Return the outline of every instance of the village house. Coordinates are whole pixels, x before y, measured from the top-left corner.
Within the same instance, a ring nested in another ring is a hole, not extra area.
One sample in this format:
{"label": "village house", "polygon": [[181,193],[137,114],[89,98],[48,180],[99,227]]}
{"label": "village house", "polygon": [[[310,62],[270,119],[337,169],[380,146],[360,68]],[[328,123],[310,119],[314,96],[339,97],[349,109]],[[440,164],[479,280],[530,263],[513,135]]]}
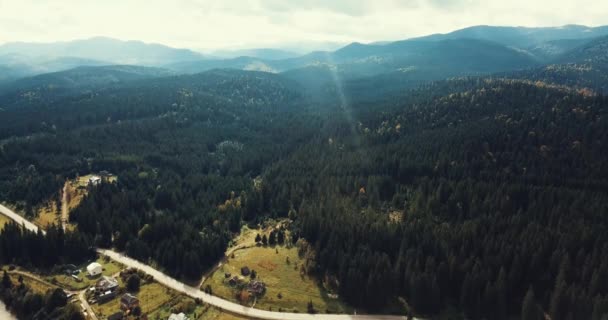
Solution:
{"label": "village house", "polygon": [[102,278],[98,280],[95,286],[96,292],[100,293],[104,293],[110,291],[115,291],[119,286],[118,282],[115,278],[104,276],[102,276]]}
{"label": "village house", "polygon": [[253,280],[255,281],[250,281],[248,285],[247,286],[247,290],[251,293],[257,296],[259,296],[265,293],[266,289],[265,283],[264,283],[260,281],[257,281]]}
{"label": "village house", "polygon": [[139,302],[138,298],[133,295],[126,293],[121,297],[120,302],[120,306],[121,310],[126,311],[132,310],[134,308],[138,306],[139,306]]}
{"label": "village house", "polygon": [[103,292],[99,293],[96,300],[98,304],[102,304],[110,301],[116,297],[117,293],[117,291],[105,291],[107,292]]}
{"label": "village house", "polygon": [[94,186],[100,184],[102,179],[98,176],[92,176],[90,177],[89,178],[89,184]]}
{"label": "village house", "polygon": [[189,319],[184,313],[180,313],[178,314],[171,314],[168,319],[169,320],[189,320]]}
{"label": "village house", "polygon": [[111,173],[105,170],[102,171],[100,171],[99,174],[101,177],[107,178],[111,177]]}
{"label": "village house", "polygon": [[63,267],[64,269],[65,274],[69,276],[74,275],[78,275],[80,271],[75,265],[71,264],[68,264]]}
{"label": "village house", "polygon": [[90,277],[94,277],[99,275],[101,274],[103,269],[101,265],[95,261],[87,266],[87,272]]}

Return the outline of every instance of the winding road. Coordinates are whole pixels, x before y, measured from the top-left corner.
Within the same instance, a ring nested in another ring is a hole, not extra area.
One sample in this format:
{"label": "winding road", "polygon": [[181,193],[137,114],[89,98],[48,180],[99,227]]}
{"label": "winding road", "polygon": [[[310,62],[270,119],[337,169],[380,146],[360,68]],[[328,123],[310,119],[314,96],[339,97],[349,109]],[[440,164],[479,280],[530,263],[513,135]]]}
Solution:
{"label": "winding road", "polygon": [[[205,303],[216,307],[224,311],[232,314],[250,319],[275,320],[407,320],[406,316],[382,315],[360,315],[338,314],[316,314],[275,312],[252,308],[240,305],[205,293],[197,288],[185,284],[157,270],[150,266],[128,257],[115,251],[103,249],[97,249],[98,253],[105,255],[112,259],[126,266],[138,269],[154,277],[156,281],[165,286],[194,298],[199,298]],[[0,205],[0,212],[32,231],[37,231],[38,227],[33,224],[3,205]],[[413,318],[412,320],[421,320]]]}

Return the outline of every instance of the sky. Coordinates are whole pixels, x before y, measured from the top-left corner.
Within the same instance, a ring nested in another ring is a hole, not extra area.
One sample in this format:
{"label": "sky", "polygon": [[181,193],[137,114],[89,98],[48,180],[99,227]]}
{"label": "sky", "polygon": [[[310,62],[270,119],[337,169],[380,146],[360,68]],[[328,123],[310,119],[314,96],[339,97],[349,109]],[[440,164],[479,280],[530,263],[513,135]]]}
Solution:
{"label": "sky", "polygon": [[0,43],[20,41],[29,42],[54,42],[103,36],[126,40],[138,40],[209,52],[220,49],[235,49],[268,47],[294,49],[323,49],[345,43],[396,40],[436,33],[443,33],[474,25],[526,26],[531,27],[576,24],[595,26],[608,24],[608,1],[600,0],[363,0],[107,0],[0,0]]}

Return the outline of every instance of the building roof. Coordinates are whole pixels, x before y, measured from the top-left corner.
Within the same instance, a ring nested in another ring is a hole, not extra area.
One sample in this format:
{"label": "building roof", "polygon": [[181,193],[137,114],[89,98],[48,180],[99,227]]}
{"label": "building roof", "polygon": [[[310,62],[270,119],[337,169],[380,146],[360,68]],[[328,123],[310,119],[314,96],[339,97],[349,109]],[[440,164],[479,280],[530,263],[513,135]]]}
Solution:
{"label": "building roof", "polygon": [[99,263],[95,262],[92,263],[87,266],[87,271],[91,272],[92,271],[97,269],[101,269],[102,267]]}
{"label": "building roof", "polygon": [[102,278],[98,280],[95,286],[99,289],[103,291],[112,289],[118,287],[118,281],[115,279],[111,277],[103,276]]}
{"label": "building roof", "polygon": [[131,295],[133,294],[125,293],[121,298],[121,302],[129,305],[135,302],[137,302],[139,301],[136,296]]}
{"label": "building roof", "polygon": [[188,319],[184,313],[180,313],[178,314],[171,314],[168,319],[169,320],[188,320]]}
{"label": "building roof", "polygon": [[264,292],[266,290],[265,285],[266,284],[260,281],[251,281],[248,285],[248,289],[250,292],[254,292],[259,294]]}

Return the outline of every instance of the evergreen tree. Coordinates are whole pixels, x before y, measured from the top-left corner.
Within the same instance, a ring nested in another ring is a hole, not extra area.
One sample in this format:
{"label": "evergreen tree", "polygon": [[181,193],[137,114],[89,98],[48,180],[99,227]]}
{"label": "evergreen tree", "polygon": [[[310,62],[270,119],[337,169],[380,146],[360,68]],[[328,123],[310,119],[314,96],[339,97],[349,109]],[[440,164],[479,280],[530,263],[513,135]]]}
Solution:
{"label": "evergreen tree", "polygon": [[542,320],[543,318],[541,311],[535,299],[534,293],[532,288],[530,287],[527,292],[523,301],[522,307],[522,311],[521,316],[522,320]]}

